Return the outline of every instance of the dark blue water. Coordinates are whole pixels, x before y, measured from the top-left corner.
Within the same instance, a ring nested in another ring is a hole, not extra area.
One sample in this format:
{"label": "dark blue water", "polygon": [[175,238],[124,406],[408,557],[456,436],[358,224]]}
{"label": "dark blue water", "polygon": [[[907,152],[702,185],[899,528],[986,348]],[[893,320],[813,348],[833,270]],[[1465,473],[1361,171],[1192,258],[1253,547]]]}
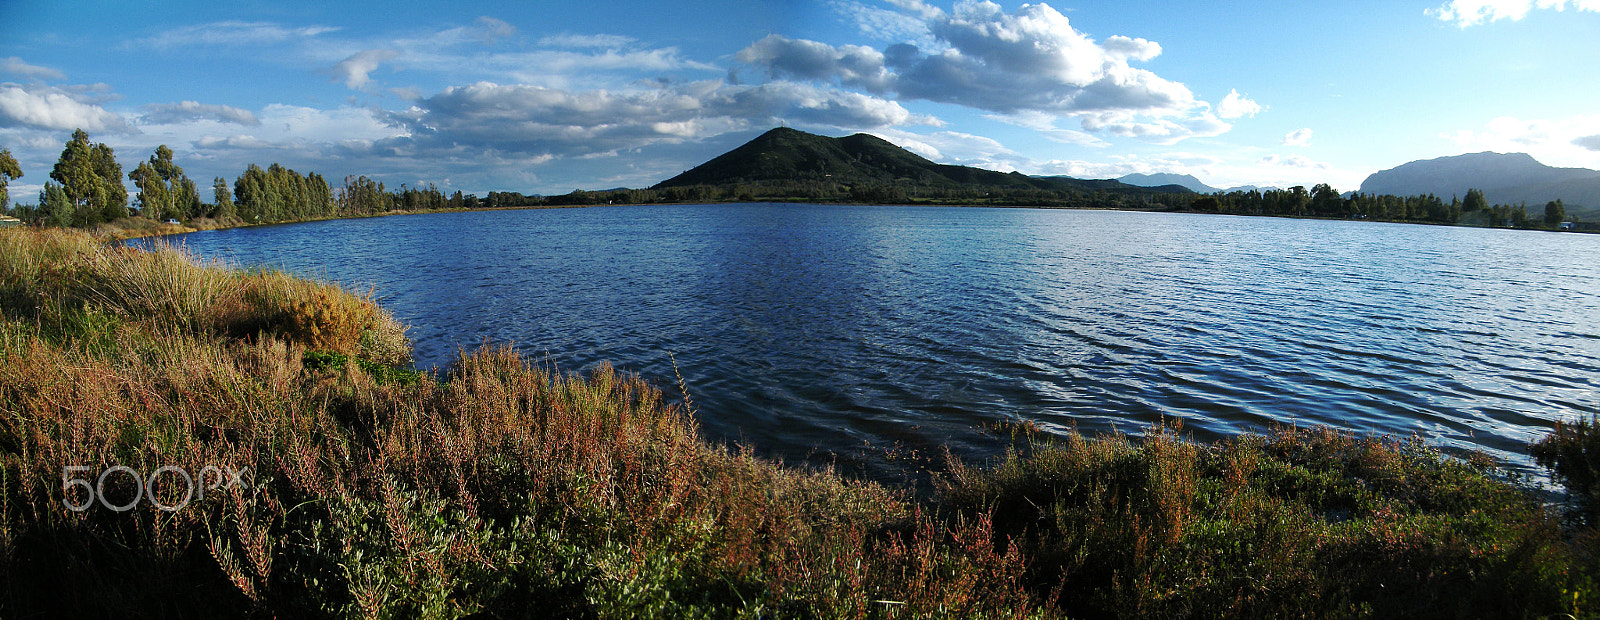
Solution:
{"label": "dark blue water", "polygon": [[411,326],[419,366],[438,367],[483,341],[510,342],[563,371],[584,370],[606,359],[676,394],[673,354],[709,437],[746,442],[763,454],[826,463],[880,477],[896,469],[894,455],[936,453],[943,445],[968,458],[992,456],[1002,443],[982,426],[1029,419],[1049,431],[1121,429],[1135,434],[1162,417],[1179,419],[1201,440],[1291,423],[1425,437],[1445,447],[1482,449],[1517,466],[1528,466],[1525,444],[1546,434],[1555,421],[1595,412],[1600,399],[1600,236],[1351,222],[1092,211],[783,205],[613,207],[418,215],[202,232],[173,238],[199,254],[375,288],[382,304]]}

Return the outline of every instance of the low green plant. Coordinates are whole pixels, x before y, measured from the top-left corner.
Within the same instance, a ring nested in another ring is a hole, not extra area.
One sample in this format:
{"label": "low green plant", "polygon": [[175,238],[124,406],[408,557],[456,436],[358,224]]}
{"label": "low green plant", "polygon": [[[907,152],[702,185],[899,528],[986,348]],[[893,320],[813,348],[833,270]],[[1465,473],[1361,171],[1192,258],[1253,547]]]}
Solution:
{"label": "low green plant", "polygon": [[1572,598],[1574,607],[1586,611],[1589,617],[1600,617],[1600,416],[1592,416],[1587,420],[1580,418],[1572,422],[1558,421],[1552,433],[1530,447],[1537,463],[1548,469],[1554,479],[1565,487],[1567,495],[1565,515],[1571,525],[1566,543],[1575,568],[1569,577],[1573,584],[1565,589],[1565,593]]}
{"label": "low green plant", "polygon": [[953,463],[940,491],[945,504],[965,514],[994,514],[998,544],[1021,544],[1035,589],[1059,591],[1064,611],[1075,616],[1362,616],[1453,617],[1481,615],[1546,615],[1576,611],[1564,590],[1583,589],[1556,529],[1527,490],[1508,484],[1480,459],[1463,460],[1442,455],[1419,440],[1364,437],[1328,429],[1281,429],[1265,436],[1243,436],[1203,446],[1178,436],[1175,428],[1153,427],[1139,443],[1119,434],[1091,439],[1071,433],[1064,442],[1036,439],[991,469]]}
{"label": "low green plant", "polygon": [[1571,422],[1557,421],[1552,433],[1531,446],[1530,450],[1537,463],[1549,469],[1555,479],[1565,486],[1573,506],[1572,515],[1582,523],[1593,526],[1600,526],[1600,414],[1587,420],[1580,418]]}
{"label": "low green plant", "polygon": [[337,373],[341,371],[349,364],[353,363],[379,384],[389,384],[410,385],[415,383],[424,376],[421,372],[413,369],[389,366],[359,358],[354,358],[346,354],[324,351],[307,351],[303,357],[303,364],[308,370],[326,371]]}

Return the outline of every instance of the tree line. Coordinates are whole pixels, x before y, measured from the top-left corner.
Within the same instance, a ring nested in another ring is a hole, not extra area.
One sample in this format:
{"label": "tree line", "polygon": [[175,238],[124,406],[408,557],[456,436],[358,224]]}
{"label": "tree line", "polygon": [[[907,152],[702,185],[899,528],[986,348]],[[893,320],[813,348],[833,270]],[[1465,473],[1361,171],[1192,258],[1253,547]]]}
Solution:
{"label": "tree line", "polygon": [[[28,223],[84,228],[129,217],[141,217],[156,221],[214,219],[224,225],[244,223],[270,223],[377,214],[383,212],[475,208],[481,205],[477,197],[458,192],[448,196],[433,186],[388,191],[383,184],[364,177],[350,177],[336,190],[318,173],[303,174],[275,163],[264,168],[252,163],[230,184],[223,176],[213,179],[209,202],[204,200],[195,183],[174,160],[174,152],[165,145],[158,146],[148,160],[140,162],[126,177],[138,190],[131,198],[123,181],[123,169],[110,145],[92,142],[84,130],[75,130],[54,167],[35,205],[15,204],[10,213]],[[24,175],[10,151],[0,148],[0,207],[9,203],[8,182]]]}
{"label": "tree line", "polygon": [[1448,202],[1433,194],[1410,196],[1380,195],[1357,193],[1342,195],[1327,184],[1318,184],[1308,191],[1302,186],[1280,189],[1223,192],[1195,197],[1189,208],[1194,211],[1249,215],[1332,218],[1444,224],[1468,223],[1482,226],[1523,228],[1554,227],[1567,220],[1564,202],[1558,199],[1547,203],[1542,214],[1529,214],[1527,205],[1489,205],[1480,189],[1468,189],[1464,199],[1454,197]]}
{"label": "tree line", "polygon": [[[223,224],[285,222],[403,212],[488,208],[750,201],[850,202],[884,204],[969,204],[1203,212],[1248,215],[1333,218],[1522,228],[1553,227],[1569,219],[1560,199],[1546,204],[1542,213],[1529,213],[1527,205],[1489,205],[1478,188],[1448,202],[1432,194],[1412,196],[1341,194],[1328,185],[1196,194],[1155,192],[1132,193],[1097,190],[923,186],[903,183],[847,185],[819,179],[573,192],[558,196],[525,195],[514,192],[490,192],[485,199],[458,191],[448,195],[433,185],[393,189],[365,176],[349,176],[335,189],[318,173],[303,174],[274,163],[264,169],[253,163],[230,184],[222,176],[213,179],[210,202],[205,201],[164,144],[126,176],[138,188],[132,205],[112,148],[92,141],[80,128],[66,144],[34,206],[17,203],[10,213],[27,222],[81,228],[136,215],[156,221],[212,218]],[[9,151],[0,148],[0,205],[8,204],[7,183],[24,175]]]}

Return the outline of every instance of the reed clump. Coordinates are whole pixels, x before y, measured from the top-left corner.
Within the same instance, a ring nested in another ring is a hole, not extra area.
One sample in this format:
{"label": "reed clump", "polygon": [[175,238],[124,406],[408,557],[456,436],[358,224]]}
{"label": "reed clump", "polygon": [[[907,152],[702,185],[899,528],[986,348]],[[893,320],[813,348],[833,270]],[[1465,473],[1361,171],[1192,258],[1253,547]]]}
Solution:
{"label": "reed clump", "polygon": [[[701,438],[693,417],[644,381],[603,364],[583,375],[553,373],[503,345],[464,351],[446,373],[421,373],[390,365],[410,359],[403,328],[366,297],[274,272],[242,272],[198,263],[169,248],[119,251],[54,233],[4,231],[0,241],[0,311],[0,616],[351,617],[580,617],[1027,618],[1122,616],[1592,615],[1594,584],[1549,517],[1485,463],[1446,458],[1419,442],[1362,438],[1327,430],[1289,430],[1204,445],[1185,439],[1173,428],[1154,428],[1141,440],[1119,435],[1051,441],[1031,435],[1003,462],[981,467],[950,461],[935,500],[917,500],[907,491],[784,466]],[[179,470],[193,476],[200,493],[187,495]],[[300,329],[307,316],[319,335]]]}
{"label": "reed clump", "polygon": [[1555,477],[1565,485],[1574,508],[1574,515],[1584,525],[1600,527],[1600,414],[1586,420],[1581,418],[1571,421],[1558,421],[1552,434],[1533,445],[1532,453],[1538,463],[1550,469]]}

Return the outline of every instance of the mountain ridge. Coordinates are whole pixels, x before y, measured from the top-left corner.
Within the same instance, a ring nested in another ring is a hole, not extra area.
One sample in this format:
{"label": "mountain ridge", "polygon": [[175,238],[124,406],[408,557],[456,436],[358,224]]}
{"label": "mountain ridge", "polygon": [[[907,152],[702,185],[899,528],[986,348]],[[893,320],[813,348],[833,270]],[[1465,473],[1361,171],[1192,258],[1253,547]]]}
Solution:
{"label": "mountain ridge", "polygon": [[1216,193],[1224,190],[1207,185],[1192,175],[1171,173],[1157,173],[1151,174],[1133,173],[1118,177],[1114,180],[1127,184],[1144,187],[1155,187],[1169,185],[1177,185],[1182,186],[1198,193],[1207,194]]}
{"label": "mountain ridge", "polygon": [[759,184],[805,182],[829,182],[844,185],[915,185],[943,189],[1010,189],[1098,191],[1104,190],[1122,193],[1186,193],[1193,190],[1177,185],[1143,187],[1112,180],[1091,180],[1057,176],[1037,177],[1015,172],[1006,173],[980,168],[936,163],[876,136],[860,133],[838,138],[832,138],[780,126],[768,131],[742,145],[678,175],[656,184],[652,189],[705,185]]}
{"label": "mountain ridge", "polygon": [[[875,135],[858,133],[842,137],[827,137],[781,126],[765,132],[735,148],[651,187],[656,190],[710,185],[749,196],[751,188],[801,187],[808,193],[779,195],[824,195],[841,191],[862,200],[903,199],[909,191],[921,196],[988,196],[990,192],[1003,192],[1010,196],[1023,196],[1030,191],[1057,192],[1108,192],[1125,196],[1150,196],[1154,194],[1216,194],[1250,190],[1249,186],[1221,189],[1207,185],[1191,175],[1172,173],[1130,174],[1114,179],[1084,179],[1062,176],[1036,176],[964,166],[936,163]],[[1600,209],[1600,170],[1549,167],[1527,154],[1482,152],[1414,161],[1369,175],[1357,191],[1370,195],[1463,197],[1468,189],[1482,190],[1490,204],[1541,206],[1560,198],[1571,212],[1588,212]]]}
{"label": "mountain ridge", "polygon": [[1469,188],[1481,190],[1490,204],[1513,204],[1526,203],[1530,206],[1541,206],[1558,198],[1570,207],[1600,207],[1600,171],[1582,168],[1562,168],[1545,165],[1526,153],[1499,153],[1487,151],[1413,161],[1369,175],[1361,185],[1360,192],[1368,194],[1463,196]]}

